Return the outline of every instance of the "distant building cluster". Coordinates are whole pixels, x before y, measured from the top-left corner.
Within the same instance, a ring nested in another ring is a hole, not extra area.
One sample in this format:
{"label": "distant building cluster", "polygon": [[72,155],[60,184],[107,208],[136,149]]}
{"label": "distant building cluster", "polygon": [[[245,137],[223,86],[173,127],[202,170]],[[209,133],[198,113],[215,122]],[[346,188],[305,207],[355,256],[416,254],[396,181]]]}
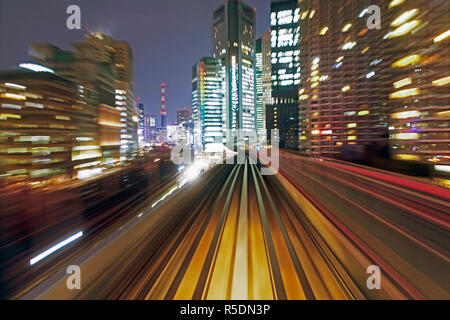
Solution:
{"label": "distant building cluster", "polygon": [[140,124],[138,134],[141,147],[149,146],[155,144],[164,144],[175,145],[185,141],[189,144],[192,144],[192,110],[186,107],[177,110],[177,121],[172,124],[167,124],[166,95],[166,85],[164,82],[161,86],[161,104],[160,121],[158,125],[157,118],[152,115],[146,115],[143,103],[138,103],[139,115],[139,122]]}

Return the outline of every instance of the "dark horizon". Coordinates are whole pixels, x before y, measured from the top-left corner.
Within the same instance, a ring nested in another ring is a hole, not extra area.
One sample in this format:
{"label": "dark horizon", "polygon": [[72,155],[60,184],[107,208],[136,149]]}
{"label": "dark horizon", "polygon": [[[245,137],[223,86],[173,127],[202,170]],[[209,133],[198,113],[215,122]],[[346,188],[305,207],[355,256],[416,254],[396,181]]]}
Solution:
{"label": "dark horizon", "polygon": [[[183,107],[191,107],[191,67],[202,57],[212,55],[211,35],[213,10],[226,0],[203,0],[185,1],[181,0],[155,1],[134,0],[126,2],[115,0],[108,1],[108,8],[103,3],[83,0],[74,2],[66,0],[57,2],[49,0],[33,1],[20,0],[10,1],[0,0],[0,43],[8,45],[0,50],[0,69],[15,67],[22,61],[28,60],[28,44],[35,42],[47,42],[64,49],[70,49],[70,43],[83,41],[84,30],[70,30],[66,29],[67,7],[72,4],[80,5],[83,24],[93,31],[102,32],[118,40],[128,41],[132,48],[134,61],[134,95],[144,103],[147,114],[156,115],[159,122],[160,98],[160,84],[164,81],[167,85],[166,100],[169,124],[176,120],[176,110]],[[269,28],[270,0],[248,0],[244,1],[257,9],[257,38]],[[160,28],[156,32],[148,31]]]}

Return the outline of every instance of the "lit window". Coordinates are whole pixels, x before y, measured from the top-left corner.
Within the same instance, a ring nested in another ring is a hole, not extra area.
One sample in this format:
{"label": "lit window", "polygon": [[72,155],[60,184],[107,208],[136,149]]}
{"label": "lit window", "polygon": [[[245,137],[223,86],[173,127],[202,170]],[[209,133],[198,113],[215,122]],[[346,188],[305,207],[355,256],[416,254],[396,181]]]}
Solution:
{"label": "lit window", "polygon": [[352,25],[353,24],[349,23],[347,24],[343,27],[342,32],[348,32],[352,26]]}
{"label": "lit window", "polygon": [[450,29],[446,31],[435,38],[434,37],[434,42],[437,43],[446,39],[450,36]]}
{"label": "lit window", "polygon": [[324,35],[328,32],[329,28],[327,27],[323,27],[320,32],[319,34],[323,36]]}
{"label": "lit window", "polygon": [[416,15],[417,15],[418,11],[418,9],[413,9],[408,11],[407,11],[402,14],[394,20],[391,24],[391,26],[396,27],[397,27],[403,24]]}
{"label": "lit window", "polygon": [[417,62],[421,59],[421,56],[419,55],[410,55],[395,62],[392,66],[395,67],[404,67]]}
{"label": "lit window", "polygon": [[395,92],[390,95],[390,99],[395,99],[404,98],[417,95],[420,94],[420,90],[417,88],[412,88],[410,89],[406,89]]}

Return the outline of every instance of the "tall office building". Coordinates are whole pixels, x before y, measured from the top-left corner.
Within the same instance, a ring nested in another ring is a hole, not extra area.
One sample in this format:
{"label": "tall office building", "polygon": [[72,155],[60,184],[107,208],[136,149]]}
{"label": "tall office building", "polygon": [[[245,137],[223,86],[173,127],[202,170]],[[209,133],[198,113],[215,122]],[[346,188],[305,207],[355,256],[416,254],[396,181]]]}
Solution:
{"label": "tall office building", "polygon": [[297,148],[298,144],[299,117],[298,108],[298,92],[300,85],[300,56],[299,43],[301,30],[299,25],[300,11],[297,4],[298,0],[271,0],[271,40],[272,104],[267,106],[266,111],[266,125],[268,130],[275,129],[279,129],[279,143],[281,148]]}
{"label": "tall office building", "polygon": [[58,74],[75,82],[78,86],[78,99],[84,102],[90,114],[86,115],[86,121],[85,132],[95,132],[96,126],[95,120],[98,115],[98,104],[102,103],[114,107],[120,112],[121,120],[121,134],[120,149],[121,159],[125,160],[136,155],[137,145],[138,112],[134,102],[133,91],[132,55],[131,50],[127,42],[115,40],[100,33],[85,35],[85,43],[72,43],[73,51],[62,50],[50,44],[38,43],[30,45],[29,54],[35,61],[50,67]]}
{"label": "tall office building", "polygon": [[261,40],[262,54],[262,72],[263,82],[262,80],[263,88],[263,130],[267,130],[266,119],[266,113],[267,105],[272,104],[272,80],[271,47],[271,32],[270,30],[267,32],[262,34]]}
{"label": "tall office building", "polygon": [[222,61],[221,59],[205,57],[201,59],[198,63],[193,66],[192,73],[192,110],[194,143],[198,149],[209,151],[214,149],[219,144],[223,144],[224,140],[224,130],[225,128],[223,115],[225,107],[224,101],[225,89],[224,87]]}
{"label": "tall office building", "polygon": [[[45,181],[71,179],[73,172],[72,152],[73,142],[72,136],[76,130],[75,120],[72,107],[76,105],[74,99],[75,86],[71,81],[57,76],[51,72],[35,72],[27,70],[12,70],[0,72],[0,178],[5,182],[17,182],[26,181],[39,183]],[[99,150],[92,148],[90,152],[96,152],[96,160],[101,157]],[[81,156],[83,151],[79,150],[77,155]]]}
{"label": "tall office building", "polygon": [[0,104],[2,112],[0,112],[0,177],[12,182],[27,181],[32,183],[59,182],[76,178],[85,178],[102,171],[102,167],[118,160],[120,141],[120,114],[115,108],[104,103],[98,103],[96,115],[91,114],[92,106],[79,98],[91,94],[88,88],[84,87],[58,75],[50,68],[32,63],[22,63],[22,69],[0,72]]}
{"label": "tall office building", "polygon": [[214,57],[221,59],[225,83],[226,95],[225,93],[226,108],[224,116],[225,118],[225,127],[234,131],[242,129],[245,132],[255,132],[255,36],[255,20],[256,10],[243,2],[238,0],[227,0],[226,3],[214,11],[213,18]]}
{"label": "tall office building", "polygon": [[[33,60],[51,68],[56,74],[72,81],[76,86],[75,95],[75,99],[78,105],[75,109],[77,113],[76,119],[77,125],[77,130],[74,135],[75,142],[82,148],[94,148],[90,151],[96,150],[103,158],[103,162],[110,163],[121,159],[115,157],[120,151],[121,143],[114,145],[112,142],[117,140],[115,136],[118,127],[122,131],[122,122],[118,123],[114,122],[114,129],[108,130],[104,130],[100,133],[99,121],[100,117],[111,113],[109,107],[111,107],[116,110],[115,112],[120,114],[120,110],[115,107],[115,79],[112,71],[109,65],[98,62],[94,59],[94,52],[93,47],[85,43],[77,43],[73,44],[73,51],[66,51],[50,44],[42,43],[36,43],[29,46],[29,54]],[[109,142],[103,147],[101,146],[100,135]],[[95,165],[99,159],[92,158],[93,165]],[[111,138],[105,135],[109,130],[111,134]],[[94,151],[90,153],[94,156]]]}
{"label": "tall office building", "polygon": [[262,39],[258,38],[256,41],[256,69],[255,73],[256,73],[255,79],[256,85],[256,107],[255,111],[256,115],[256,132],[258,136],[262,136],[264,133],[263,105],[263,60],[262,43]]}
{"label": "tall office building", "polygon": [[133,71],[133,57],[130,45],[125,41],[119,41],[101,33],[92,33],[85,36],[85,43],[94,48],[95,60],[105,65],[109,66],[114,76],[115,81],[116,99],[116,108],[121,111],[121,120],[122,124],[121,135],[121,154],[122,160],[130,159],[137,155],[137,132],[139,123],[138,112],[134,101],[133,88],[134,90]]}
{"label": "tall office building", "polygon": [[256,129],[259,138],[266,139],[266,106],[271,104],[272,91],[271,68],[271,32],[269,31],[262,35],[262,37],[256,40]]}
{"label": "tall office building", "polygon": [[383,51],[384,45],[382,40],[386,26],[384,20],[380,29],[368,29],[367,22],[369,17],[368,6],[377,5],[382,9],[381,17],[385,17],[388,2],[379,0],[351,0],[347,1],[305,0],[300,2],[300,28],[303,32],[300,46],[301,78],[301,87],[299,91],[300,108],[299,106],[300,132],[299,141],[300,149],[316,156],[337,157],[341,152],[342,145],[367,145],[387,143],[388,115],[388,107],[386,100],[385,72]]}
{"label": "tall office building", "polygon": [[388,88],[388,98],[390,113],[390,128],[391,146],[394,159],[401,160],[414,160],[435,165],[436,171],[450,172],[450,101],[449,97],[450,87],[449,60],[450,24],[449,20],[450,2],[443,0],[430,1],[419,0],[417,1],[390,1],[383,21],[389,28],[384,35],[385,46],[384,59],[384,65],[388,72],[388,76],[385,80]]}

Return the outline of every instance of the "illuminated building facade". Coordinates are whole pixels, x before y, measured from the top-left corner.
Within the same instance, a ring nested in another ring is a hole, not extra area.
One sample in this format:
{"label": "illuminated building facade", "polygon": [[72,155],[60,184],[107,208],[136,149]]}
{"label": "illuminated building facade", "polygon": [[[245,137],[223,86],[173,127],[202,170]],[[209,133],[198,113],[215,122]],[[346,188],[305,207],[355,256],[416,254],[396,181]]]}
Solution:
{"label": "illuminated building facade", "polygon": [[264,133],[264,120],[263,116],[264,110],[263,89],[264,91],[263,82],[263,60],[262,43],[262,39],[256,39],[256,123],[256,132],[258,136],[262,136]]}
{"label": "illuminated building facade", "polygon": [[224,121],[226,129],[255,133],[255,105],[256,101],[255,94],[255,20],[256,10],[246,4],[242,1],[234,0],[229,0],[213,12],[213,29],[214,57],[222,59],[222,65],[225,82],[225,88],[226,92],[225,96],[226,108],[224,114]]}
{"label": "illuminated building facade", "polygon": [[143,142],[146,143],[150,142],[152,140],[151,137],[151,117],[148,115],[144,115],[143,118]]}
{"label": "illuminated building facade", "polygon": [[98,114],[96,100],[101,102],[102,92],[97,95],[96,90],[102,90],[107,87],[107,91],[113,90],[113,100],[106,103],[120,111],[122,125],[121,134],[121,160],[126,160],[133,157],[137,154],[137,146],[138,112],[134,101],[133,90],[133,69],[132,52],[128,43],[124,41],[119,41],[100,33],[85,34],[85,43],[73,43],[73,52],[62,50],[49,44],[41,43],[32,44],[29,48],[29,55],[34,58],[36,62],[49,66],[58,74],[71,80],[80,85],[82,90],[86,90],[86,95],[80,98],[86,98],[91,105],[93,114]]}
{"label": "illuminated building facade", "polygon": [[193,66],[192,73],[192,111],[194,143],[198,149],[204,150],[208,150],[219,144],[224,143],[224,121],[223,114],[225,106],[224,103],[224,96],[225,92],[224,85],[221,59],[204,57],[197,64]]}
{"label": "illuminated building facade", "polygon": [[146,142],[152,142],[156,141],[157,133],[156,117],[153,115],[149,115],[151,116],[144,116],[145,130],[145,138]]}
{"label": "illuminated building facade", "polygon": [[138,139],[137,134],[139,122],[138,113],[135,103],[133,92],[134,85],[133,76],[133,57],[131,48],[126,41],[118,41],[108,36],[98,32],[85,35],[85,43],[94,50],[89,53],[89,58],[103,65],[108,66],[113,74],[115,82],[116,98],[116,107],[121,113],[121,120],[122,124],[121,135],[121,160],[126,160],[137,156]]}
{"label": "illuminated building facade", "polygon": [[299,148],[314,156],[336,157],[340,154],[342,146],[349,144],[366,145],[387,143],[388,115],[388,106],[386,102],[386,91],[384,65],[386,59],[383,53],[384,46],[382,40],[385,29],[384,23],[380,29],[367,29],[368,6],[377,4],[382,9],[381,18],[386,13],[386,1],[361,0],[339,1],[315,0],[299,1],[300,15],[300,29],[303,30],[300,44],[301,84],[298,90],[299,100],[299,117],[300,125]]}
{"label": "illuminated building facade", "polygon": [[267,32],[262,34],[261,40],[262,58],[262,71],[263,99],[263,127],[264,133],[267,129],[266,122],[266,111],[267,105],[272,104],[272,75],[271,52],[271,32],[270,30]]}
{"label": "illuminated building facade", "polygon": [[120,111],[112,106],[105,104],[100,103],[98,111],[99,111],[98,125],[100,145],[104,164],[109,165],[116,164],[119,160],[121,156],[120,152],[122,123],[121,118]]}
{"label": "illuminated building facade", "polygon": [[387,80],[389,97],[389,106],[391,111],[390,128],[391,146],[394,159],[419,161],[435,165],[436,170],[449,172],[450,158],[450,83],[449,60],[450,24],[449,20],[450,2],[445,0],[429,1],[424,0],[412,1],[402,1],[398,0],[389,2],[387,18],[385,23],[390,27],[384,36],[386,54],[389,58],[386,64],[390,76]]}
{"label": "illuminated building facade", "polygon": [[[99,164],[102,156],[98,139],[82,141],[79,135],[81,120],[79,111],[84,106],[75,100],[75,83],[54,74],[52,70],[44,68],[49,71],[32,71],[23,69],[0,72],[0,180],[11,182],[17,182],[26,181],[36,185],[45,182],[60,182],[71,179],[83,174],[93,166],[93,162]],[[35,64],[28,63],[23,67],[37,69]]]}
{"label": "illuminated building facade", "polygon": [[[78,160],[92,156],[90,164],[94,167],[97,166],[99,161],[111,163],[120,160],[120,158],[112,158],[111,154],[116,155],[116,151],[108,150],[103,157],[100,141],[99,123],[101,106],[109,106],[114,108],[115,104],[115,82],[114,75],[110,68],[106,65],[99,63],[92,59],[94,53],[92,47],[85,43],[77,43],[73,44],[74,51],[68,51],[62,50],[50,44],[40,43],[36,43],[29,46],[29,55],[36,61],[53,69],[56,74],[68,79],[76,84],[75,96],[75,100],[78,105],[75,109],[78,130],[75,133],[75,141],[79,148],[92,148],[90,153],[85,155],[74,155],[74,158]],[[102,159],[95,159],[96,152],[101,154]],[[119,149],[121,146],[120,141],[115,147]],[[116,140],[112,136],[110,142]],[[114,147],[109,144],[108,149]],[[83,167],[88,171],[89,167]]]}
{"label": "illuminated building facade", "polygon": [[178,143],[183,141],[187,141],[190,145],[191,144],[193,143],[192,136],[193,123],[192,122],[192,110],[187,108],[186,106],[182,109],[177,110],[177,121],[176,140]]}
{"label": "illuminated building facade", "polygon": [[279,142],[281,148],[297,148],[298,144],[299,117],[298,110],[298,91],[300,84],[300,52],[299,48],[300,30],[299,22],[300,14],[300,10],[298,7],[297,0],[271,0],[271,59],[272,103],[266,107],[266,122],[267,130],[275,129],[279,129]]}

